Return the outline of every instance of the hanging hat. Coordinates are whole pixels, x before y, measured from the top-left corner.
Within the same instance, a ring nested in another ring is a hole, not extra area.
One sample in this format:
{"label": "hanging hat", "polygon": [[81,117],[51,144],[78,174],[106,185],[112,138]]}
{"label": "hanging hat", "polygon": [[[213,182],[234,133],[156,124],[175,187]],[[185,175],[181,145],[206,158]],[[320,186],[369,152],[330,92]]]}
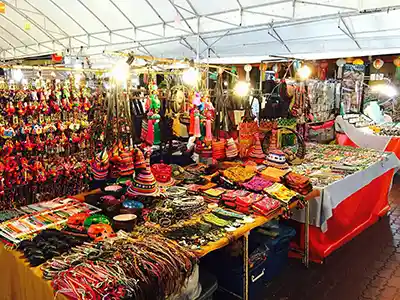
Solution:
{"label": "hanging hat", "polygon": [[141,195],[146,196],[151,196],[157,194],[158,192],[156,181],[151,171],[150,164],[150,155],[146,154],[145,168],[137,172],[134,179],[132,183],[128,188],[126,195],[129,197]]}
{"label": "hanging hat", "polygon": [[142,169],[146,168],[146,164],[143,152],[139,149],[137,147],[134,151],[134,168],[137,169]]}
{"label": "hanging hat", "polygon": [[151,170],[159,186],[172,186],[175,184],[175,180],[172,177],[172,167],[166,164],[162,163],[158,164],[154,164],[151,166]]}
{"label": "hanging hat", "polygon": [[95,180],[105,180],[107,177],[109,166],[109,159],[108,154],[106,148],[100,152],[91,163],[90,166],[91,171]]}
{"label": "hanging hat", "polygon": [[250,151],[249,156],[250,159],[258,163],[262,163],[265,159],[265,155],[262,149],[258,133],[256,133],[255,136],[255,142]]}
{"label": "hanging hat", "polygon": [[233,139],[234,138],[230,138],[227,140],[226,149],[226,157],[229,158],[233,158],[237,156],[238,154],[238,150],[236,144]]}
{"label": "hanging hat", "polygon": [[274,167],[280,169],[286,169],[289,167],[286,160],[285,153],[280,150],[276,149],[270,151],[267,157],[267,160],[263,163],[271,167]]}
{"label": "hanging hat", "polygon": [[135,170],[134,165],[132,153],[129,151],[123,151],[125,152],[121,153],[120,158],[118,162],[119,168],[119,175],[123,177],[125,176],[129,176],[133,174]]}

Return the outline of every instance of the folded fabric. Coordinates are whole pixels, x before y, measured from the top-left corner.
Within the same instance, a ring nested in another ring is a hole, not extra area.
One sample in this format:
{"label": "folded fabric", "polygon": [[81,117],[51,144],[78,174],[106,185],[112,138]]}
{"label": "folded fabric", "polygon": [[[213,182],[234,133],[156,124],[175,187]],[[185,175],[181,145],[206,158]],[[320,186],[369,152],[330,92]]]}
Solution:
{"label": "folded fabric", "polygon": [[242,184],[244,188],[248,189],[248,190],[256,192],[260,192],[264,190],[264,188],[266,188],[272,185],[273,183],[272,181],[262,178],[264,177],[259,176],[255,176],[250,180]]}
{"label": "folded fabric", "polygon": [[265,192],[272,197],[279,200],[284,203],[287,204],[298,194],[294,191],[289,189],[283,185],[279,183],[274,183],[273,185],[269,187],[264,189]]}
{"label": "folded fabric", "polygon": [[259,173],[264,179],[269,180],[275,182],[280,182],[282,177],[287,173],[288,173],[288,170],[283,170],[271,167],[267,167],[267,168],[263,170],[260,172]]}
{"label": "folded fabric", "polygon": [[242,206],[247,207],[261,200],[264,196],[260,194],[252,193],[249,194],[243,197],[237,197],[236,202],[238,205]]}
{"label": "folded fabric", "polygon": [[232,167],[227,169],[223,172],[223,176],[227,178],[227,179],[236,183],[243,183],[251,179],[255,174],[255,170],[249,167],[235,166],[237,167]]}
{"label": "folded fabric", "polygon": [[252,205],[253,210],[256,212],[261,214],[265,216],[267,215],[276,209],[280,207],[281,203],[277,200],[266,196],[261,200]]}
{"label": "folded fabric", "polygon": [[305,195],[311,192],[313,188],[311,183],[308,177],[292,172],[290,172],[283,177],[283,182],[284,182],[286,186],[300,194]]}

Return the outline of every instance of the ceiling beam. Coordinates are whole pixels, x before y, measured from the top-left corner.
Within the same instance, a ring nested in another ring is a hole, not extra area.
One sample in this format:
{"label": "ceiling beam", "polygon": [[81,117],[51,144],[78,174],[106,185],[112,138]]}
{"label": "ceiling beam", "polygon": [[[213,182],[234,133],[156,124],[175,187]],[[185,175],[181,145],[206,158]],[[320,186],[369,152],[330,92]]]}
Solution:
{"label": "ceiling beam", "polygon": [[[357,40],[356,39],[353,34],[350,30],[345,21],[339,13],[338,28],[354,42],[359,49],[361,49],[361,47]],[[340,27],[341,22],[342,22],[345,28],[344,30],[341,26]]]}
{"label": "ceiling beam", "polygon": [[[27,4],[35,10],[36,10],[37,13],[42,16],[55,26],[61,33],[62,34],[66,36],[64,37],[69,37],[69,34],[62,29],[58,24],[51,19],[39,9],[35,6],[30,3],[29,1],[25,1]],[[59,32],[58,34],[60,34]]]}
{"label": "ceiling beam", "polygon": [[76,0],[94,17],[95,17],[96,20],[104,27],[105,27],[108,32],[111,32],[111,29],[96,15],[87,5],[83,3],[84,2],[80,0]]}
{"label": "ceiling beam", "polygon": [[297,3],[305,4],[310,5],[318,6],[323,7],[332,8],[344,10],[355,11],[353,12],[357,11],[358,12],[359,10],[357,8],[344,6],[334,5],[333,5],[326,3],[321,3],[305,1],[296,0]]}
{"label": "ceiling beam", "polygon": [[[210,48],[208,44],[200,34],[200,16],[197,11],[192,4],[190,0],[186,0],[186,1],[190,7],[193,11],[193,12],[197,17],[197,27],[198,25],[197,31],[197,35],[194,31],[188,22],[184,17],[180,11],[174,4],[172,1],[173,0],[168,0],[178,14],[183,20],[193,34],[198,36],[198,37],[207,47],[209,49],[215,54],[215,56],[219,57],[217,53],[211,48]],[[196,51],[198,56],[200,56],[199,47],[200,49],[199,44]]]}
{"label": "ceiling beam", "polygon": [[14,11],[22,17],[29,21],[30,22],[40,31],[49,38],[50,38],[52,42],[54,42],[58,43],[61,47],[66,48],[66,46],[62,44],[59,40],[49,33],[39,24],[34,20],[26,14],[20,10],[8,1],[4,0],[1,1],[4,3]]}
{"label": "ceiling beam", "polygon": [[[0,28],[5,32],[16,40],[20,42],[23,46],[35,51],[37,51],[37,49],[31,48],[33,47],[27,45],[19,38],[15,35],[9,31],[4,27],[0,25]],[[13,45],[12,47],[14,48],[17,47]]]}
{"label": "ceiling beam", "polygon": [[[330,20],[338,20],[338,13],[302,18],[297,18],[293,20],[283,20],[274,22],[274,29],[283,28],[305,24],[312,24],[318,22]],[[373,8],[367,11],[358,12],[352,11],[341,13],[342,18],[356,17],[368,14],[370,15],[381,14],[386,14],[392,11],[400,9],[400,5],[393,6],[389,6]],[[244,26],[233,29],[229,35],[230,36],[241,34],[248,32],[256,32],[270,29],[270,22]],[[155,44],[168,42],[174,39],[180,41],[182,36],[186,38],[196,36],[198,35],[190,33],[185,35],[165,38],[153,38],[140,40],[141,43],[145,43],[149,42]],[[226,33],[226,29],[219,29],[217,30],[212,30],[205,32],[200,32],[201,36],[207,34],[207,38],[213,38],[218,37]],[[113,30],[112,33],[114,34],[128,30],[133,28],[122,28],[117,30]],[[161,25],[161,23],[155,23],[157,24],[142,25],[137,28],[147,28],[151,26]],[[87,34],[77,34],[70,37],[78,38],[87,36]],[[107,31],[92,32],[91,35],[108,33]],[[14,23],[14,25],[26,34],[29,35],[29,34]],[[122,42],[120,43],[113,43],[117,45],[129,44],[129,42]],[[35,46],[39,43],[36,42],[27,46]],[[265,7],[268,5],[264,4],[262,5],[257,7]],[[254,6],[248,6],[244,9],[251,7],[254,8]],[[52,41],[45,41],[42,43],[50,42]],[[53,2],[55,0],[47,0]],[[272,1],[268,4],[274,3]],[[175,21],[171,21],[172,24]]]}
{"label": "ceiling beam", "polygon": [[89,33],[80,23],[75,20],[77,19],[74,18],[59,5],[53,0],[47,0],[51,3],[65,15],[78,26],[81,30],[85,32],[86,35],[89,35]]}
{"label": "ceiling beam", "polygon": [[284,46],[289,53],[291,53],[291,52],[288,46],[287,45],[280,36],[273,26],[273,24],[270,24],[270,27],[271,31],[268,31],[268,34]]}

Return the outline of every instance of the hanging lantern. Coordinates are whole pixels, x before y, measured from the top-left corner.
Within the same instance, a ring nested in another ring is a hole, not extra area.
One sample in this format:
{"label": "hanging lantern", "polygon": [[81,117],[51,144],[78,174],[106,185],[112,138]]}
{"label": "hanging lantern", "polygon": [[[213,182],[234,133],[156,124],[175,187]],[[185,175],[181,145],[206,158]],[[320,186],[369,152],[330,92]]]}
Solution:
{"label": "hanging lantern", "polygon": [[248,64],[247,63],[244,67],[244,69],[246,73],[246,81],[250,81],[250,72],[252,68],[252,66]]}
{"label": "hanging lantern", "polygon": [[27,31],[31,29],[31,24],[30,23],[26,21],[24,24],[24,30]]}
{"label": "hanging lantern", "polygon": [[376,59],[373,63],[373,67],[378,70],[384,65],[384,61],[381,59]]}
{"label": "hanging lantern", "polygon": [[339,67],[343,67],[346,62],[346,60],[342,58],[341,58],[336,61],[336,65]]}
{"label": "hanging lantern", "polygon": [[400,57],[397,57],[393,62],[396,67],[400,67]]}
{"label": "hanging lantern", "polygon": [[0,2],[0,14],[5,14],[6,6],[4,2]]}
{"label": "hanging lantern", "polygon": [[353,62],[353,65],[363,65],[364,63],[364,61],[362,59],[358,58],[359,59],[355,59]]}
{"label": "hanging lantern", "polygon": [[343,71],[343,67],[346,63],[346,60],[342,58],[341,58],[336,61],[336,65],[338,66],[337,78],[342,78]]}

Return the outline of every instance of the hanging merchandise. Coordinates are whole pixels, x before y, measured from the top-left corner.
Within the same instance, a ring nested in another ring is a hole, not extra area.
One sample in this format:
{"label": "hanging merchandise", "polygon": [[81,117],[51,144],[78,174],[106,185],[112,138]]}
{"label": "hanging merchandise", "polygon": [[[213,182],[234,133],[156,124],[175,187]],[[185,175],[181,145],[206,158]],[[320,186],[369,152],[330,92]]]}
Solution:
{"label": "hanging merchandise", "polygon": [[248,64],[247,63],[244,67],[245,73],[246,71],[246,76],[245,80],[248,82],[250,82],[250,71],[252,70],[252,66]]}
{"label": "hanging merchandise", "polygon": [[149,90],[150,96],[149,94],[148,102],[146,105],[146,110],[148,110],[147,117],[147,134],[145,140],[148,144],[153,145],[157,145],[161,143],[160,134],[160,116],[159,114],[161,105],[160,101],[158,97],[158,88],[154,81],[149,82]]}
{"label": "hanging merchandise", "polygon": [[342,78],[343,72],[343,67],[346,63],[346,60],[341,58],[336,61],[336,64],[338,68],[337,77],[338,79]]}
{"label": "hanging merchandise", "polygon": [[332,81],[309,80],[307,83],[308,85],[308,96],[310,111],[309,117],[311,122],[323,122],[334,119],[335,112],[336,94],[336,88],[339,83]]}
{"label": "hanging merchandise", "polygon": [[4,100],[0,106],[3,111],[0,121],[0,143],[2,156],[0,165],[5,167],[1,177],[2,184],[0,188],[4,193],[4,199],[0,199],[1,205],[8,207],[22,205],[80,191],[88,188],[88,174],[86,170],[89,164],[88,158],[95,146],[97,137],[96,124],[99,120],[95,119],[98,108],[102,106],[102,97],[101,93],[91,91],[85,84],[77,83],[74,77],[70,76],[64,80],[46,79],[40,78],[34,81],[27,79],[22,80],[25,74],[20,70],[16,69],[14,73],[20,83],[14,83],[9,85],[4,82],[0,82],[0,97]]}
{"label": "hanging merchandise", "polygon": [[344,67],[343,81],[342,86],[342,102],[344,109],[344,113],[359,113],[360,111],[362,99],[362,94],[364,77],[365,67],[363,64],[346,64]]}

